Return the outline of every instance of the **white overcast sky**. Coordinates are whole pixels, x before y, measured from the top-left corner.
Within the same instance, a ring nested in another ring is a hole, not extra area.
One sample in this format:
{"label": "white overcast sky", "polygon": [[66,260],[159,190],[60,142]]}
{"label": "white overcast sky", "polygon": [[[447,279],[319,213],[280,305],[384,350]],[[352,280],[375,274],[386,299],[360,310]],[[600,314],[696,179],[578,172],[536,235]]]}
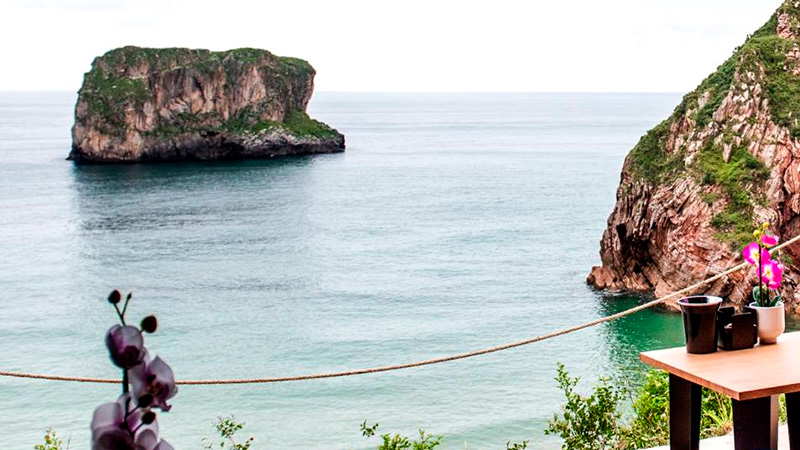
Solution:
{"label": "white overcast sky", "polygon": [[489,0],[477,1],[421,0],[385,1],[221,0],[0,0],[0,62],[0,90],[77,90],[94,57],[118,46],[183,47],[223,50],[240,47],[264,48],[276,54],[307,59],[317,70],[316,86],[318,91],[481,91],[684,92],[690,90],[729,56],[734,48],[765,22],[783,0]]}

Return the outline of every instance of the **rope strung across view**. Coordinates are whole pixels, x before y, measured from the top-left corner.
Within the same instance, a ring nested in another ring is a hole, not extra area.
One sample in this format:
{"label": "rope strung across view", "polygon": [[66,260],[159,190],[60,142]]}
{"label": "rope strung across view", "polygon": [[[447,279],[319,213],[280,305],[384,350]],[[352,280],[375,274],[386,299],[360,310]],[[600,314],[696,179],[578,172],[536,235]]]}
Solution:
{"label": "rope strung across view", "polygon": [[[222,385],[272,383],[343,377],[392,371],[424,366],[464,359],[501,351],[531,344],[568,334],[627,316],[662,303],[669,299],[689,293],[702,286],[723,278],[748,266],[745,262],[712,277],[662,297],[627,310],[582,324],[552,332],[532,338],[485,349],[410,363],[345,371],[284,377],[262,378],[227,379],[189,380],[177,380],[178,385]],[[21,378],[90,383],[120,383],[120,379],[109,379],[50,375],[0,371],[0,376]],[[770,253],[800,241],[800,234],[790,240],[773,248]]]}

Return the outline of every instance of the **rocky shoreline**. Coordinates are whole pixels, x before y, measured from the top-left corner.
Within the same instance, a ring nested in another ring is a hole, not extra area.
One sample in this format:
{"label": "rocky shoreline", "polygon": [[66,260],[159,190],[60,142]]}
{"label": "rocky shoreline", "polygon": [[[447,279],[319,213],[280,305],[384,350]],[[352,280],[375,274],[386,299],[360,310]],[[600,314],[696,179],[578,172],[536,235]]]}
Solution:
{"label": "rocky shoreline", "polygon": [[312,137],[300,137],[287,133],[274,131],[252,135],[226,135],[222,133],[202,135],[190,135],[177,139],[150,143],[143,152],[128,159],[125,155],[115,155],[109,158],[102,153],[95,154],[73,147],[67,159],[78,164],[109,164],[217,160],[254,159],[263,159],[287,156],[304,156],[308,155],[345,152],[344,135],[327,139]]}

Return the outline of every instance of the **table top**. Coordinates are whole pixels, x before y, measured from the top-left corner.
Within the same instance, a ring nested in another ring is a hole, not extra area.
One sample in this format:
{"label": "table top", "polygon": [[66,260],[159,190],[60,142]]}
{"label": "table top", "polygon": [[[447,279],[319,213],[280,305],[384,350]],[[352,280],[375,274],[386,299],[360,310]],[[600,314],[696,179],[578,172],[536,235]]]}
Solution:
{"label": "table top", "polygon": [[757,345],[751,349],[728,351],[719,350],[715,353],[700,355],[688,354],[683,346],[675,348],[640,353],[640,360],[647,364],[726,395],[737,400],[746,400],[791,392],[800,392],[800,332],[784,333],[778,340],[777,344],[761,346]]}

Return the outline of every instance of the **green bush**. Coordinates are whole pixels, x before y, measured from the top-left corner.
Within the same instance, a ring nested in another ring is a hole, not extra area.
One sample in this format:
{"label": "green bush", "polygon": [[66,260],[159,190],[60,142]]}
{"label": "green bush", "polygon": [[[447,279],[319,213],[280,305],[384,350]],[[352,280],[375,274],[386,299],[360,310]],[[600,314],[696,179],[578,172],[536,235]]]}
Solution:
{"label": "green bush", "polygon": [[621,417],[619,406],[623,396],[620,389],[612,385],[609,379],[603,378],[595,385],[591,394],[586,397],[575,391],[580,378],[570,377],[564,365],[559,362],[557,370],[556,381],[566,397],[566,402],[562,407],[561,415],[555,414],[545,431],[546,435],[559,435],[563,440],[562,450],[596,450],[615,449],[619,447],[621,434],[619,421]]}
{"label": "green bush", "polygon": [[204,449],[209,450],[217,449],[224,450],[249,450],[253,443],[254,439],[252,436],[242,443],[237,442],[234,435],[239,431],[243,429],[245,423],[237,422],[232,415],[227,417],[218,417],[215,427],[220,437],[213,440],[205,438],[202,441]]}
{"label": "green bush", "polygon": [[35,445],[33,450],[69,450],[69,440],[65,447],[63,443],[63,440],[59,438],[56,432],[52,429],[48,429],[44,437],[44,443]]}
{"label": "green bush", "polygon": [[[418,440],[413,441],[409,438],[398,434],[392,435],[388,433],[380,436],[382,441],[376,450],[433,450],[441,444],[443,436],[434,436],[426,433],[420,428]],[[379,425],[378,423],[372,426],[368,426],[366,420],[361,425],[362,435],[368,438],[374,436]]]}
{"label": "green bush", "polygon": [[[667,444],[669,440],[669,378],[666,372],[651,370],[645,373],[643,383],[634,391],[631,408],[632,414],[628,425],[624,428],[623,433],[624,448],[634,449],[652,447]],[[702,394],[701,438],[717,436],[728,433],[732,428],[732,416],[731,401],[727,396],[708,389],[703,389]]]}
{"label": "green bush", "polygon": [[[637,388],[625,388],[626,380],[617,380],[613,385],[610,379],[602,378],[592,389],[590,395],[582,395],[575,390],[580,378],[571,378],[562,364],[558,364],[556,380],[567,398],[560,415],[555,414],[545,433],[563,438],[562,450],[597,450],[612,449],[627,450],[646,448],[667,444],[669,440],[669,387],[668,376],[665,372],[653,370],[646,372]],[[702,401],[701,438],[723,435],[732,429],[732,412],[730,399],[726,396],[703,388]]]}
{"label": "green bush", "polygon": [[668,422],[669,392],[668,377],[664,372],[652,370],[645,373],[644,380],[640,387],[633,392],[631,403],[632,419],[629,426],[625,428],[623,439],[627,448],[648,448],[668,444],[669,429]]}

